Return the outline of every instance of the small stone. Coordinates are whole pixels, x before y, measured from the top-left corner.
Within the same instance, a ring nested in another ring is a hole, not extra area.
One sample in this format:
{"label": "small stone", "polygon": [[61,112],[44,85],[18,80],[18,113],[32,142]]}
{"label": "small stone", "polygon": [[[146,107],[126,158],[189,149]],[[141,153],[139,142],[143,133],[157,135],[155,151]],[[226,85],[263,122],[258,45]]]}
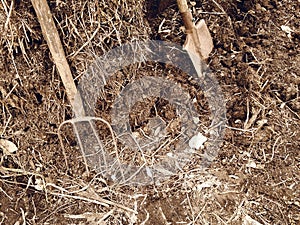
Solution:
{"label": "small stone", "polygon": [[192,148],[197,149],[205,147],[202,145],[207,141],[207,137],[206,137],[199,132],[199,133],[192,137],[189,141],[189,147]]}
{"label": "small stone", "polygon": [[255,6],[257,11],[261,11],[262,9],[261,5],[258,3],[257,2],[256,6]]}

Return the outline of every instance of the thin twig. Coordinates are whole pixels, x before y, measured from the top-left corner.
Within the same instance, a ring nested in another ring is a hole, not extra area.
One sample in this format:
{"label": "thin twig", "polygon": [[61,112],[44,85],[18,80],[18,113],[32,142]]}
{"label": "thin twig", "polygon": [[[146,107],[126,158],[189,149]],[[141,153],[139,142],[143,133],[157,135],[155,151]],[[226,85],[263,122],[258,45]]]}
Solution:
{"label": "thin twig", "polygon": [[132,209],[117,203],[101,198],[97,199],[98,200],[85,197],[73,195],[66,194],[53,192],[48,192],[49,194],[57,196],[69,198],[79,200],[85,201],[96,204],[101,205],[107,207],[111,206],[110,205],[136,214],[138,213],[136,211]]}

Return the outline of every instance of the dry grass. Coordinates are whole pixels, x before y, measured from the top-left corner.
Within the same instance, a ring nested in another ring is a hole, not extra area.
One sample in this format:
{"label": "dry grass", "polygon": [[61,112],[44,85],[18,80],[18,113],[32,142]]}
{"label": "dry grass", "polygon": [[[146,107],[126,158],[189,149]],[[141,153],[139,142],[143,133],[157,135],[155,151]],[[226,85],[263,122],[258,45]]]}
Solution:
{"label": "dry grass", "polygon": [[[72,117],[72,109],[66,99],[65,92],[54,66],[32,7],[29,1],[15,1],[1,0],[0,9],[0,112],[0,136],[18,145],[18,153],[7,155],[0,148],[0,224],[232,224],[299,224],[299,150],[300,146],[299,117],[299,33],[299,6],[289,0],[275,3],[245,1],[244,5],[236,1],[204,1],[193,6],[194,16],[205,19],[212,33],[215,49],[209,61],[210,67],[216,74],[226,98],[228,123],[223,145],[216,160],[203,172],[196,158],[182,171],[159,185],[143,187],[131,187],[115,184],[103,177],[91,168],[87,172],[84,160],[76,143],[72,127],[68,125],[61,130],[65,151],[63,155],[58,136],[60,124]],[[182,44],[184,39],[180,16],[176,7],[172,6],[154,18],[149,18],[142,1],[121,0],[108,2],[102,1],[71,1],[49,1],[74,79],[78,82],[96,57],[123,43],[154,38],[171,41]],[[99,116],[109,122],[108,114],[112,102],[122,87],[138,77],[154,71],[161,73],[160,67],[139,65],[124,69],[121,74],[115,76],[99,104]],[[203,107],[199,90],[185,81],[184,77],[180,79],[169,74],[169,78],[177,81],[199,100],[198,108]],[[294,32],[289,35],[281,29],[280,25],[288,25]],[[109,145],[113,145],[107,128],[105,136]],[[165,66],[165,71],[172,71]]]}

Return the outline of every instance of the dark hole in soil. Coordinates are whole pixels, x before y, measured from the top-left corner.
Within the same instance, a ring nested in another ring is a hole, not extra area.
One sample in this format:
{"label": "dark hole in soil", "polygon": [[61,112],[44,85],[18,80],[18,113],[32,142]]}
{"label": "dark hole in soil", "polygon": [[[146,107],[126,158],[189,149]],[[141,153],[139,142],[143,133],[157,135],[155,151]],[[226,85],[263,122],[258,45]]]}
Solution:
{"label": "dark hole in soil", "polygon": [[167,124],[172,120],[176,119],[176,113],[175,109],[167,100],[159,98],[147,98],[149,99],[145,99],[145,101],[141,102],[137,102],[132,108],[129,118],[130,118],[129,122],[131,127],[131,130],[134,131],[148,124],[149,119],[158,116],[164,120]]}
{"label": "dark hole in soil", "polygon": [[160,0],[146,0],[145,2],[146,14],[146,18],[148,19],[152,19],[156,17],[159,11],[159,4]]}
{"label": "dark hole in soil", "polygon": [[245,0],[241,0],[243,1],[237,3],[238,8],[243,12],[247,12],[247,11],[251,10],[254,5],[254,1]]}
{"label": "dark hole in soil", "polygon": [[36,92],[35,93],[34,92],[36,99],[39,105],[40,103],[41,105],[43,98],[43,97],[40,93]]}

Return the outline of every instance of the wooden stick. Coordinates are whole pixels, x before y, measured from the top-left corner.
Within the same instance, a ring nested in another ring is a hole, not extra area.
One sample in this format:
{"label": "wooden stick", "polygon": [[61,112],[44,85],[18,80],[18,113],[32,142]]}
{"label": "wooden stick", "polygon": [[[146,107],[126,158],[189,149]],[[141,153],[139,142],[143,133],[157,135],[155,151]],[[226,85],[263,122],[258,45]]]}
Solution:
{"label": "wooden stick", "polygon": [[53,58],[53,60],[58,70],[60,76],[62,80],[64,86],[66,90],[67,97],[71,104],[73,103],[77,90],[73,79],[69,65],[66,59],[65,55],[59,35],[53,20],[51,12],[46,0],[31,0],[36,13],[40,24],[42,29],[43,35],[46,40]]}
{"label": "wooden stick", "polygon": [[186,0],[177,0],[177,4],[182,17],[186,31],[186,33],[191,35],[192,39],[193,43],[194,41],[194,46],[196,51],[199,55],[201,59],[205,59],[204,58],[201,51],[201,45],[195,24],[193,23],[193,19],[192,14],[189,9]]}
{"label": "wooden stick", "polygon": [[188,7],[186,0],[177,0],[177,4],[183,20],[186,30],[188,31],[193,29],[194,25],[192,21],[193,20],[192,15]]}

